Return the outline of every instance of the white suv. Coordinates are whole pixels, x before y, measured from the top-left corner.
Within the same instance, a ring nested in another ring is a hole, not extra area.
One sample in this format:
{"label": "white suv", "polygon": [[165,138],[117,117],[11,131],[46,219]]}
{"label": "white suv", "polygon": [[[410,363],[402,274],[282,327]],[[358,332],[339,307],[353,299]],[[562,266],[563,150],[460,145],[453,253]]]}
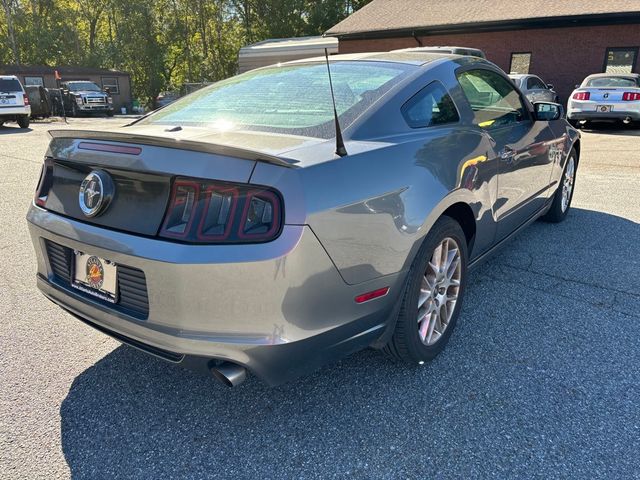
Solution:
{"label": "white suv", "polygon": [[0,126],[6,121],[16,121],[21,128],[27,128],[29,125],[29,120],[31,113],[31,109],[28,98],[22,85],[16,76],[4,76],[0,75]]}

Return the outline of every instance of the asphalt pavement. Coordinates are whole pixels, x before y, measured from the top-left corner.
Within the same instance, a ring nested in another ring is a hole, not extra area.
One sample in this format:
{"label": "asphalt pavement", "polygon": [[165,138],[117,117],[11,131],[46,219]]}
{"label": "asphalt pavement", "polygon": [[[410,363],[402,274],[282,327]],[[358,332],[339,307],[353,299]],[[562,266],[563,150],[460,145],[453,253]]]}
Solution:
{"label": "asphalt pavement", "polygon": [[640,174],[640,130],[608,128],[585,132],[572,212],[563,224],[534,223],[504,250],[472,274],[460,321],[445,352],[432,363],[414,369],[388,360],[379,351],[363,351],[297,381],[270,389],[253,377],[236,390],[128,348],[80,323],[44,298],[35,288],[35,260],[25,221],[48,140],[47,129],[125,123],[118,119],[71,119],[69,124],[35,123],[26,131],[9,124],[0,128],[0,479],[205,478],[263,479],[297,478],[640,478]]}

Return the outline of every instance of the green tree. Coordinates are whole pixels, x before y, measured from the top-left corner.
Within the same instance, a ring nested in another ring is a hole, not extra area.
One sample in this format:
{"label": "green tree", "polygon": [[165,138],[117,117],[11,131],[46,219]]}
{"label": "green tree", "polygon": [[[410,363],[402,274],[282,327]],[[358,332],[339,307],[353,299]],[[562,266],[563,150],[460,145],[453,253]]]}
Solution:
{"label": "green tree", "polygon": [[52,66],[79,65],[118,69],[132,73],[133,94],[151,105],[159,92],[189,82],[212,82],[236,73],[238,51],[244,45],[271,38],[319,35],[371,0],[60,0],[0,0],[0,43],[10,48],[0,49],[0,63],[45,64]]}

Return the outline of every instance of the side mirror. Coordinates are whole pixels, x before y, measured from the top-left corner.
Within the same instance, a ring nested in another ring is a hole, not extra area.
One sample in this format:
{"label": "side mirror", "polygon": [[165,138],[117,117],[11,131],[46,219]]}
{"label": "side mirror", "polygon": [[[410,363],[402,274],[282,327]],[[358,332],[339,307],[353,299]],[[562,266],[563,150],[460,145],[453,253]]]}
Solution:
{"label": "side mirror", "polygon": [[106,94],[107,92],[107,95],[110,95],[110,91],[109,87],[105,87],[104,90]]}
{"label": "side mirror", "polygon": [[554,90],[554,85],[552,84],[547,84],[547,88],[550,90]]}
{"label": "side mirror", "polygon": [[559,104],[547,102],[535,102],[534,105],[534,112],[536,121],[552,121],[559,120],[563,115],[563,107]]}

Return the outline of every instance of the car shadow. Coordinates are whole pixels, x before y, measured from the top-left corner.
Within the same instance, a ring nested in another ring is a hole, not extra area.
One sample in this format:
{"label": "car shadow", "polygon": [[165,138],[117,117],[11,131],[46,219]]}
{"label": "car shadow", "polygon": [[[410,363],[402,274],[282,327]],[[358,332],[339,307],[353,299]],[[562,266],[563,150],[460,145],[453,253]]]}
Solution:
{"label": "car shadow", "polygon": [[640,124],[637,123],[626,125],[619,123],[608,123],[604,122],[598,123],[591,122],[586,127],[582,127],[581,130],[585,132],[589,132],[609,135],[630,136],[640,136]]}
{"label": "car shadow", "polygon": [[8,134],[23,133],[27,133],[32,131],[32,129],[28,127],[29,128],[21,128],[17,125],[10,125],[3,124],[5,125],[0,126],[0,135]]}
{"label": "car shadow", "polygon": [[[616,434],[616,449],[608,449],[608,437],[603,440],[601,425],[634,425],[632,409],[614,398],[629,397],[626,384],[620,380],[624,370],[637,368],[638,354],[621,353],[637,350],[636,337],[640,334],[640,274],[625,252],[635,251],[640,224],[602,212],[574,209],[565,223],[555,225],[537,222],[471,275],[461,320],[446,350],[427,366],[410,367],[388,360],[379,351],[365,350],[287,385],[269,388],[253,377],[239,388],[227,389],[212,380],[121,345],[76,378],[60,408],[62,448],[73,478],[329,478],[329,477],[424,478],[450,469],[463,477],[473,472],[511,472],[517,477],[553,472],[571,475],[571,465],[602,465],[598,462],[629,462],[638,432]],[[623,319],[627,336],[614,335]],[[601,454],[597,451],[601,440],[606,442]],[[555,333],[542,337],[541,330]]]}

